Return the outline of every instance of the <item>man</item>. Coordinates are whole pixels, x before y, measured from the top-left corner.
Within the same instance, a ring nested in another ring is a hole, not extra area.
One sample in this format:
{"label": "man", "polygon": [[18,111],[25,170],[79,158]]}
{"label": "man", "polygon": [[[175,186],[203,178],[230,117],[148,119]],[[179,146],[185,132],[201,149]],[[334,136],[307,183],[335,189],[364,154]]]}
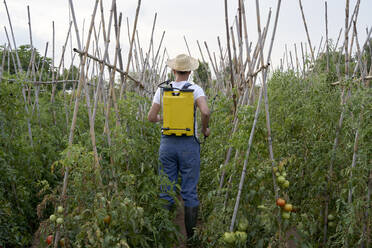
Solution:
{"label": "man", "polygon": [[[176,183],[179,171],[181,175],[181,195],[184,201],[185,225],[188,239],[190,240],[194,233],[194,227],[196,226],[199,202],[197,194],[197,184],[199,179],[200,169],[200,145],[197,140],[196,133],[192,136],[162,135],[159,151],[159,160],[162,165],[159,171],[159,175],[165,173],[172,183]],[[175,58],[167,61],[167,66],[171,68],[176,80],[170,84],[174,88],[181,89],[188,85],[188,89],[193,90],[194,104],[199,108],[201,115],[202,133],[207,138],[210,134],[210,130],[208,126],[210,114],[205,95],[203,89],[197,85],[188,81],[191,71],[196,70],[199,65],[199,61],[187,55],[181,54]],[[154,97],[152,106],[148,114],[148,120],[152,122],[158,122],[162,121],[159,112],[161,108],[162,96],[161,88],[158,88]],[[162,192],[160,197],[167,200],[169,209],[174,205],[174,200],[166,192]],[[197,127],[196,122],[193,127]],[[194,128],[194,132],[196,132],[196,128]]]}

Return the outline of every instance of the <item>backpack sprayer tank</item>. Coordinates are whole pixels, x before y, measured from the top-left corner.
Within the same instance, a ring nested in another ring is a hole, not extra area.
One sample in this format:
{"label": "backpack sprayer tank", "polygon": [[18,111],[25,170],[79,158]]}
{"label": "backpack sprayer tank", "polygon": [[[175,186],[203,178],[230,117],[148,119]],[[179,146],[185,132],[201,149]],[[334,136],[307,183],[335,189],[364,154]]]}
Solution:
{"label": "backpack sprayer tank", "polygon": [[194,136],[194,123],[195,113],[194,102],[193,89],[186,89],[191,85],[185,86],[181,89],[175,91],[174,88],[163,88],[163,126],[162,130],[164,135],[173,135],[180,136],[184,135],[189,136]]}

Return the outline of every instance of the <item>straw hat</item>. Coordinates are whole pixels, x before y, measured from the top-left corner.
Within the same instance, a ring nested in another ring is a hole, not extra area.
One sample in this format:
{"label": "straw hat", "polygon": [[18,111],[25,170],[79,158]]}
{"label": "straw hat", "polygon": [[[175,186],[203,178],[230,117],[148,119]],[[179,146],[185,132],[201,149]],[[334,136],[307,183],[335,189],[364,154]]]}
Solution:
{"label": "straw hat", "polygon": [[197,69],[199,65],[199,61],[196,59],[189,56],[185,54],[181,54],[177,56],[173,59],[168,59],[166,63],[171,69],[178,71],[192,71]]}

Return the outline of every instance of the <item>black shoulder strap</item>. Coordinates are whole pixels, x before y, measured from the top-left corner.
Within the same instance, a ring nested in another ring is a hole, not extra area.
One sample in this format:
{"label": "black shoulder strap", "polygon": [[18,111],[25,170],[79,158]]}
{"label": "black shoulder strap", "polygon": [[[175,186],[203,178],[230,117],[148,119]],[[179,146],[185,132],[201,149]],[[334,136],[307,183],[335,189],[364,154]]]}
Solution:
{"label": "black shoulder strap", "polygon": [[187,83],[183,85],[185,86],[182,87],[182,90],[187,89],[191,86],[193,85],[191,83]]}

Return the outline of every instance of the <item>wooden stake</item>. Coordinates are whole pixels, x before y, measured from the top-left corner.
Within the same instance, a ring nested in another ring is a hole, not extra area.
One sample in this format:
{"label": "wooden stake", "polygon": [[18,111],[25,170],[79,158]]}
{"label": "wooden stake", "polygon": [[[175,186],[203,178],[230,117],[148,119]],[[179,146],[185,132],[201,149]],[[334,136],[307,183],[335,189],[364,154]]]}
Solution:
{"label": "wooden stake", "polygon": [[[225,22],[226,26],[227,44],[228,55],[229,61],[230,71],[230,75],[231,89],[234,89],[235,87],[233,69],[232,58],[231,54],[230,41],[229,29],[228,16],[228,11],[227,0],[224,1],[225,11]],[[237,104],[236,95],[237,94],[233,93],[233,100],[234,108],[233,112],[235,113],[236,112]]]}
{"label": "wooden stake", "polygon": [[[80,70],[80,76],[75,103],[73,116],[71,126],[69,137],[69,146],[73,145],[74,136],[74,132],[76,124],[77,116],[79,105],[80,97],[82,88],[85,83],[85,74],[84,69],[86,62],[87,58],[86,54],[81,57]],[[92,16],[92,18],[85,48],[85,53],[88,51],[90,43],[91,34],[93,29],[96,12],[98,4],[98,0],[96,0]],[[65,169],[61,199],[63,205],[65,205],[69,172],[69,167],[66,167]],[[78,36],[78,30],[75,16],[74,11],[72,0],[69,0],[70,7],[72,14],[75,27],[76,35]],[[60,235],[60,229],[58,228],[55,235],[54,244],[54,248],[57,248],[58,246]],[[99,164],[98,160],[98,154],[96,153],[96,149],[92,148],[94,149],[96,166],[100,165]],[[78,42],[79,48],[81,48],[80,40],[78,37]],[[92,140],[93,146],[95,146],[94,140],[91,136]],[[90,117],[90,124],[92,123],[92,119]]]}
{"label": "wooden stake", "polygon": [[299,0],[299,3],[301,12],[304,25],[308,41],[310,49],[312,62],[314,63],[315,61],[314,53],[313,48],[311,44],[311,42],[307,26],[303,10],[302,2],[303,1]]}
{"label": "wooden stake", "polygon": [[[20,61],[17,49],[17,47],[14,34],[12,25],[11,21],[10,16],[6,2],[6,0],[4,0],[4,3],[6,10],[9,23],[9,25],[10,29],[13,42],[14,46],[14,49],[16,56],[18,67],[20,71],[20,72],[24,72],[23,71]],[[9,43],[10,45],[10,42]]]}
{"label": "wooden stake", "polygon": [[329,60],[329,46],[328,29],[328,16],[327,11],[328,13],[327,8],[327,1],[325,1],[325,18],[326,34],[326,47],[327,51],[326,49],[327,63],[327,74],[329,71],[329,65],[330,67]]}
{"label": "wooden stake", "polygon": [[[132,58],[132,53],[135,36],[135,32],[137,28],[137,25],[140,8],[141,4],[141,0],[138,0],[134,24],[132,32],[132,36],[129,49],[127,64],[126,71],[126,75],[124,75],[124,81],[122,85],[121,83],[120,90],[120,97],[118,98],[122,99],[122,97],[124,90],[127,78],[128,72],[129,74],[129,69]],[[155,21],[154,24],[155,26]]]}

